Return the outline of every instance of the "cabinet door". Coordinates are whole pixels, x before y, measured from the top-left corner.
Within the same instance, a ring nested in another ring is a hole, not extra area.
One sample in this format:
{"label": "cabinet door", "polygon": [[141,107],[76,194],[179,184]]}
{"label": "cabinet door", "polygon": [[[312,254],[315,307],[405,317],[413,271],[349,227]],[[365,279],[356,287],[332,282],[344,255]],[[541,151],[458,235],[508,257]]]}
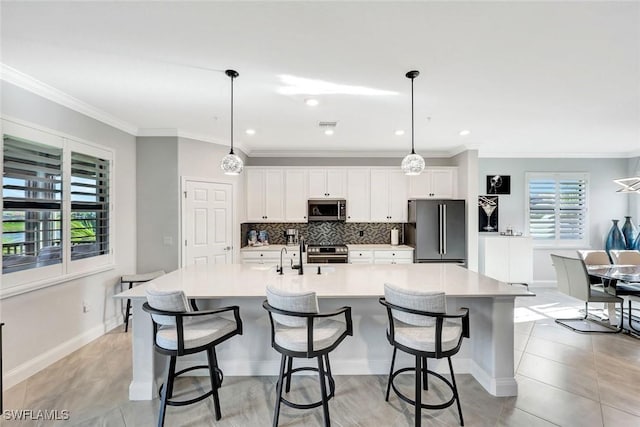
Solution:
{"label": "cabinet door", "polygon": [[531,238],[527,237],[508,237],[504,239],[509,241],[509,276],[508,281],[511,283],[525,283],[530,284],[533,279],[533,251]]}
{"label": "cabinet door", "polygon": [[509,283],[509,242],[508,238],[496,237],[494,238],[485,238],[484,243],[484,273],[485,275],[500,281]]}
{"label": "cabinet door", "polygon": [[457,171],[454,169],[435,169],[431,171],[431,194],[437,198],[455,198],[457,193]]}
{"label": "cabinet door", "polygon": [[408,194],[407,196],[408,188],[407,177],[402,171],[389,171],[389,214],[391,222],[407,222],[408,218]]}
{"label": "cabinet door", "polygon": [[359,169],[355,170],[349,170],[347,174],[347,222],[368,222],[370,219],[370,173],[369,169]]}
{"label": "cabinet door", "polygon": [[346,198],[346,169],[326,169],[326,183],[327,197],[332,198]]}
{"label": "cabinet door", "polygon": [[309,198],[327,198],[327,193],[326,189],[327,187],[327,177],[326,170],[322,169],[310,169],[308,175],[309,188],[308,195]]}
{"label": "cabinet door", "polygon": [[277,221],[284,221],[284,175],[282,169],[267,169],[265,172],[265,187],[264,191],[265,209],[265,220],[270,222]]}
{"label": "cabinet door", "polygon": [[308,186],[307,171],[302,169],[289,169],[285,171],[285,220],[289,222],[307,222],[307,198]]}
{"label": "cabinet door", "polygon": [[266,215],[264,210],[265,196],[264,186],[265,176],[265,169],[247,169],[246,172],[246,199],[247,221],[260,222],[264,221]]}
{"label": "cabinet door", "polygon": [[389,181],[388,170],[375,169],[371,169],[371,222],[390,222],[389,205]]}
{"label": "cabinet door", "polygon": [[431,194],[431,174],[430,170],[426,169],[419,175],[415,176],[409,176],[409,198],[426,198],[433,197]]}

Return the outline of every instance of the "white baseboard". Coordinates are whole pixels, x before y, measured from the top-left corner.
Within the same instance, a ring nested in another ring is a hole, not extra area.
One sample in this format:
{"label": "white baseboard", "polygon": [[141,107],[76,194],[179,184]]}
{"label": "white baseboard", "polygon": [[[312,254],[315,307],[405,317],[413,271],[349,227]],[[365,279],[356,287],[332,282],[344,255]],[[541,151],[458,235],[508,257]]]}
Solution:
{"label": "white baseboard", "polygon": [[29,360],[19,365],[5,374],[3,378],[3,389],[6,390],[27,379],[31,376],[103,335],[123,322],[121,316],[114,316],[103,323]]}

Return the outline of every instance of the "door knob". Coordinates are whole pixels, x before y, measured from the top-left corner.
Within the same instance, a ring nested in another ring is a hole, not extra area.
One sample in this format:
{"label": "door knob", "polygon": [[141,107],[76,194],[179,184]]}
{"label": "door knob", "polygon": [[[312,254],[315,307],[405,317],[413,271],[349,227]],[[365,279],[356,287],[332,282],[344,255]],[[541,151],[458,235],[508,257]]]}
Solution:
{"label": "door knob", "polygon": [[223,248],[224,251],[228,251],[232,249],[232,248],[231,246],[227,246]]}

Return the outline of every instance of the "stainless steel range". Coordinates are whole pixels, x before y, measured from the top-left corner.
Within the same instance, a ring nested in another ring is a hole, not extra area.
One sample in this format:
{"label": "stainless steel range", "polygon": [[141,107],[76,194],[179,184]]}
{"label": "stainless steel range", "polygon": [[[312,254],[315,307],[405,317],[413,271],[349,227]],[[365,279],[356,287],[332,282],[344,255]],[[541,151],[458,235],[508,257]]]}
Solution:
{"label": "stainless steel range", "polygon": [[346,245],[309,245],[307,252],[307,263],[320,263],[324,264],[329,263],[348,263],[348,249]]}

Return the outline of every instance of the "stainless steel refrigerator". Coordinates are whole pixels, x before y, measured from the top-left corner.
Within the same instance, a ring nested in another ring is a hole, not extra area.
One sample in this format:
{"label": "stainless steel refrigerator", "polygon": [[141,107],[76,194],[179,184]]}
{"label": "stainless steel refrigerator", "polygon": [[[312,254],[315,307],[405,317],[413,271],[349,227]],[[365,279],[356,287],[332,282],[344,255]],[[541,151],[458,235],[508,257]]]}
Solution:
{"label": "stainless steel refrigerator", "polygon": [[435,262],[452,262],[466,265],[467,252],[466,247],[466,213],[465,200],[408,200],[408,222],[405,226],[405,240],[407,244],[414,247],[414,262],[418,263]]}

